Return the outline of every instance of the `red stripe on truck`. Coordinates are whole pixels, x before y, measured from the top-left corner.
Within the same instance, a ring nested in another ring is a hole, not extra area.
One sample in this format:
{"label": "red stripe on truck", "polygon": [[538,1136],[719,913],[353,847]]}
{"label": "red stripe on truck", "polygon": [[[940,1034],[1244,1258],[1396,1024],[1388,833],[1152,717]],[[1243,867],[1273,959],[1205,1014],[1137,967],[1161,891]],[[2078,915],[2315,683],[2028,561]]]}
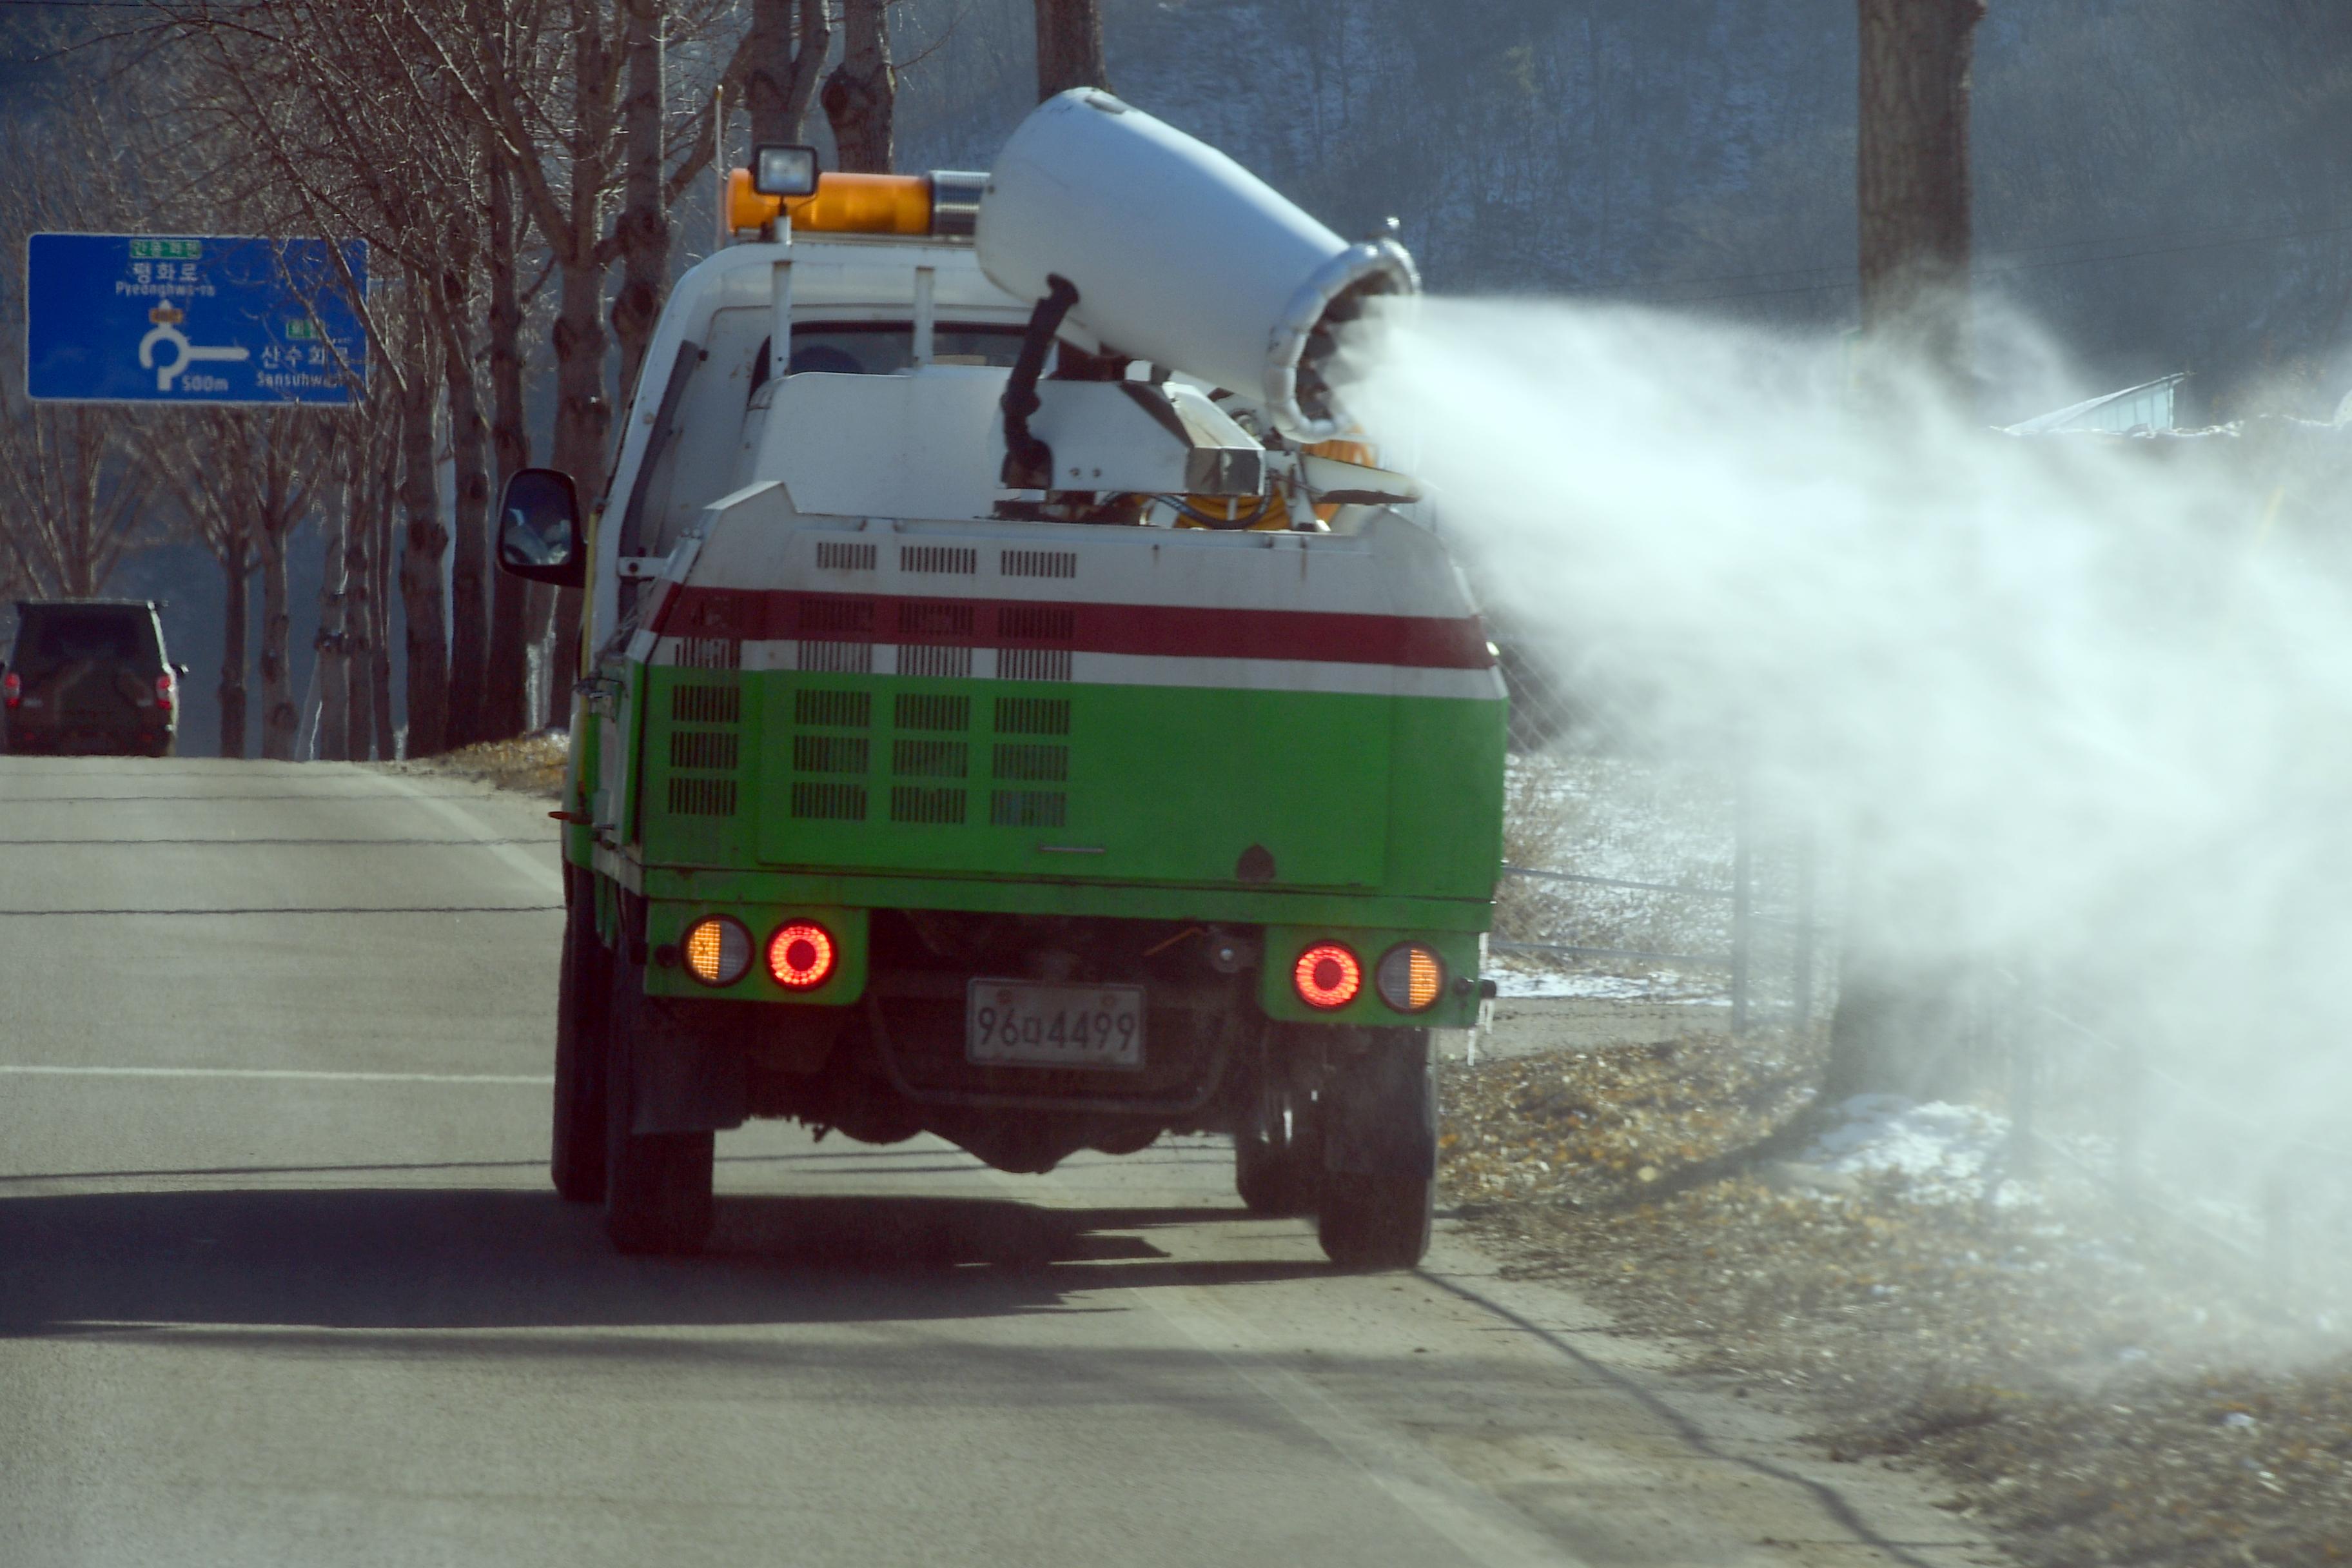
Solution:
{"label": "red stripe on truck", "polygon": [[986,647],[1049,647],[1122,655],[1332,662],[1437,668],[1486,668],[1496,663],[1478,617],[1448,618],[1217,607],[847,595],[690,586],[677,588],[652,617],[656,634],[676,637],[894,643]]}

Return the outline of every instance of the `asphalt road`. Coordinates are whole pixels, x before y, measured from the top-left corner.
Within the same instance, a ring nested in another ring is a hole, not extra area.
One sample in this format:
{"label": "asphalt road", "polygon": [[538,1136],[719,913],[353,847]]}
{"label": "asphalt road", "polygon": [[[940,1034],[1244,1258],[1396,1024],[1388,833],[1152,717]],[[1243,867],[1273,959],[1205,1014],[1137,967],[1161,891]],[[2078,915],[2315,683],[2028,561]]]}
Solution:
{"label": "asphalt road", "polygon": [[1982,1547],[1896,1477],[1811,1461],[1786,1425],[1721,1392],[1680,1384],[1570,1297],[1511,1282],[1452,1237],[1418,1275],[1342,1277],[1323,1265],[1305,1223],[1250,1221],[1231,1196],[1230,1152],[1204,1139],[1010,1179],[929,1140],[877,1150],[765,1123],[720,1139],[720,1218],[709,1256],[688,1263],[618,1258],[589,1213],[557,1201],[543,1173],[559,890],[545,803],[440,776],[331,766],[0,758],[0,1565],[48,1565],[966,1564],[1831,1564],[1985,1561]]}

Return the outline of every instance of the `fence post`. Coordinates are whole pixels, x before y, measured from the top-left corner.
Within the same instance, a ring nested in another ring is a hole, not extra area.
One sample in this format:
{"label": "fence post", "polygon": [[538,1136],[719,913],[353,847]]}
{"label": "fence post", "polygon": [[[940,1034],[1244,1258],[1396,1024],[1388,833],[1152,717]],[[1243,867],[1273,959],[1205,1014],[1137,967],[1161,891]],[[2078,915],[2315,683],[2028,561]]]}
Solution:
{"label": "fence post", "polygon": [[1794,1028],[1801,1034],[1809,1029],[1812,1018],[1815,902],[1815,829],[1809,813],[1800,822],[1795,847],[1795,910],[1796,922],[1792,983],[1794,988],[1793,1009]]}
{"label": "fence post", "polygon": [[1745,1034],[1748,1023],[1752,932],[1751,900],[1752,847],[1751,793],[1748,769],[1743,763],[1737,770],[1735,787],[1735,846],[1732,925],[1731,1026],[1734,1036]]}
{"label": "fence post", "polygon": [[2293,1293],[2294,1279],[2290,1180],[2283,1164],[2273,1163],[2266,1173],[2262,1188],[2261,1201],[2263,1232],[2263,1251],[2267,1282],[2275,1303],[2284,1306]]}
{"label": "fence post", "polygon": [[2119,1050],[2121,1058],[2117,1099],[2119,1120],[2116,1135],[2118,1192],[2126,1205],[2137,1208],[2142,1200],[2145,1128],[2148,1097],[2143,1044],[2137,1041]]}
{"label": "fence post", "polygon": [[2036,1125],[2042,1062],[2034,1029],[2034,996],[2026,981],[2011,976],[2007,1003],[2006,1047],[2009,1058],[2011,1131],[2007,1165],[2020,1176],[2032,1176],[2039,1168]]}

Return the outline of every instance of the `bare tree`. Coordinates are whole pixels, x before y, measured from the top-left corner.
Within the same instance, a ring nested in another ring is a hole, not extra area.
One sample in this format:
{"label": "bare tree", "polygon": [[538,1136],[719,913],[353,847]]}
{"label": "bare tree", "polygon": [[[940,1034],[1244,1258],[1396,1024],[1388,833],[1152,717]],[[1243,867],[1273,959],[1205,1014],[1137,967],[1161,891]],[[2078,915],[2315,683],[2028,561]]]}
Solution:
{"label": "bare tree", "polygon": [[1077,86],[1110,89],[1105,58],[1099,0],[1034,0],[1039,95],[1041,100]]}
{"label": "bare tree", "polygon": [[[1970,362],[1968,277],[1970,244],[1969,110],[1974,30],[1985,14],[1983,0],[1859,0],[1860,49],[1858,202],[1862,312],[1868,363],[1884,375],[1870,395],[1882,410],[1910,375],[1924,374],[1958,397],[1968,397]],[[1966,1068],[1957,1050],[1965,1033],[1968,986],[1964,960],[1932,952],[1927,932],[1951,925],[1953,887],[1894,887],[1864,822],[1855,849],[1825,1097],[1875,1091],[1919,1095],[1957,1090]]]}
{"label": "bare tree", "polygon": [[890,0],[844,0],[844,57],[823,86],[822,101],[835,143],[839,166],[847,171],[888,173],[893,163],[896,80],[887,21]]}
{"label": "bare tree", "polygon": [[744,102],[749,112],[751,138],[754,145],[798,142],[808,110],[816,98],[831,46],[831,18],[825,0],[751,0],[751,24],[739,58],[740,70],[729,73],[741,81]]}
{"label": "bare tree", "polygon": [[[148,529],[145,505],[154,489],[152,469],[124,413],[108,408],[34,406],[10,409],[0,420],[0,509],[5,509],[6,545],[17,574],[43,593],[68,598],[100,595],[123,556]],[[22,385],[21,377],[10,376],[10,385]]]}
{"label": "bare tree", "polygon": [[1970,252],[1969,100],[1975,30],[1986,13],[1985,0],[1859,0],[1860,49],[1857,190],[1862,324],[1867,339],[1911,362],[1935,367],[1961,387],[1969,374],[1967,286]]}

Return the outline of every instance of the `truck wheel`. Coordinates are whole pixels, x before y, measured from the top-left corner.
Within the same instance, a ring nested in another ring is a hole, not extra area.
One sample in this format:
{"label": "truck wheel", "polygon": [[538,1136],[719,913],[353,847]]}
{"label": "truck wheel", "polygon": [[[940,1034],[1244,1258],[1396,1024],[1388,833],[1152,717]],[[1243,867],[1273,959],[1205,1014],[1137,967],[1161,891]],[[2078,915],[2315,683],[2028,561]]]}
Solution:
{"label": "truck wheel", "polygon": [[1328,1082],[1322,1102],[1325,1151],[1323,1183],[1318,1206],[1318,1240],[1330,1261],[1352,1270],[1412,1268],[1423,1258],[1431,1239],[1435,1192],[1436,1110],[1426,1030],[1374,1030],[1369,1050],[1345,1062]]}
{"label": "truck wheel", "polygon": [[1238,1131],[1234,1134],[1236,1191],[1244,1205],[1253,1213],[1271,1216],[1290,1216],[1315,1211],[1323,1163],[1321,1142],[1316,1133],[1313,1103],[1302,1094],[1287,1091],[1265,1095],[1256,1126]]}
{"label": "truck wheel", "polygon": [[[610,954],[595,931],[593,892],[578,887],[568,905],[560,970],[553,1093],[551,1170],[555,1189],[563,1199],[574,1202],[600,1202],[605,1194],[605,1016],[611,985]],[[582,885],[590,880],[576,870],[566,874]]]}
{"label": "truck wheel", "polygon": [[713,1225],[714,1134],[710,1131],[640,1133],[633,1131],[635,1076],[631,1058],[644,1032],[642,1021],[646,1005],[642,966],[617,955],[610,966],[613,978],[606,1031],[605,1229],[615,1247],[625,1254],[691,1255],[700,1250]]}

